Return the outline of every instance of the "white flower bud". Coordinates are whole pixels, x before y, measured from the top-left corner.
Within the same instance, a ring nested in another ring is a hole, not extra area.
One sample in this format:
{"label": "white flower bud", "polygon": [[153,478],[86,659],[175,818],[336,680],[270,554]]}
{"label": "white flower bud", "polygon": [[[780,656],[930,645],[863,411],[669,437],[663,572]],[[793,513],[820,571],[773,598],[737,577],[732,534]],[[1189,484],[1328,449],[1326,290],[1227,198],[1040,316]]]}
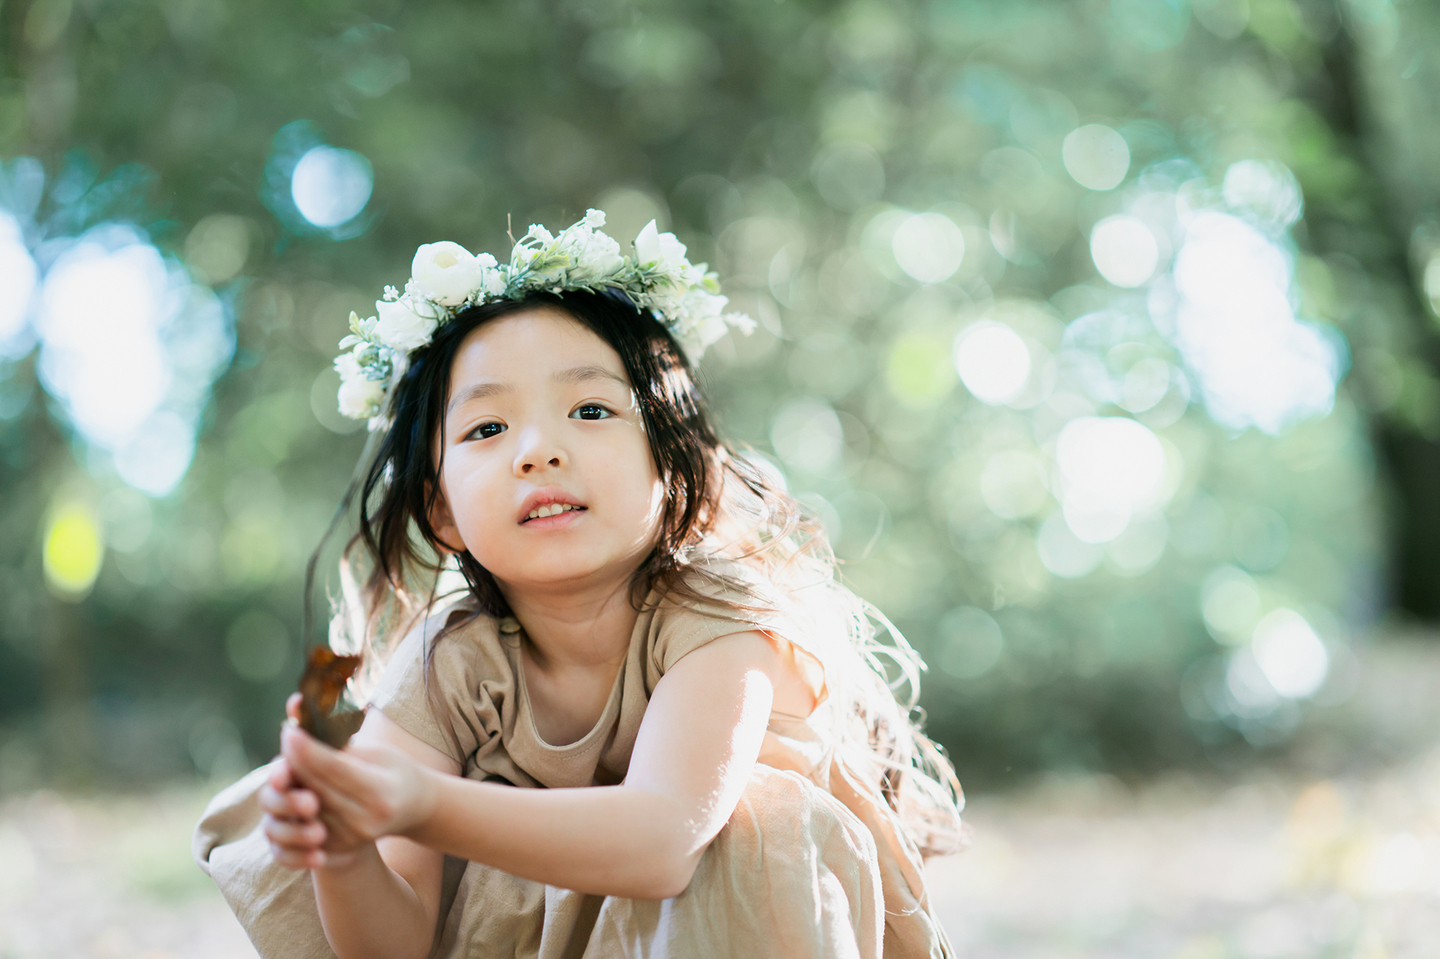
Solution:
{"label": "white flower bud", "polygon": [[656,221],[652,219],[642,230],[634,243],[638,264],[643,267],[654,267],[671,278],[677,280],[683,278],[691,269],[686,257],[686,246],[671,233],[658,233]]}
{"label": "white flower bud", "polygon": [[384,383],[360,377],[343,380],[338,392],[338,406],[340,414],[353,419],[365,419],[378,414],[385,392]]}
{"label": "white flower bud", "polygon": [[375,302],[378,320],[374,333],[385,345],[403,353],[427,344],[438,324],[438,311],[426,304],[418,304],[408,296],[393,302],[383,300]]}

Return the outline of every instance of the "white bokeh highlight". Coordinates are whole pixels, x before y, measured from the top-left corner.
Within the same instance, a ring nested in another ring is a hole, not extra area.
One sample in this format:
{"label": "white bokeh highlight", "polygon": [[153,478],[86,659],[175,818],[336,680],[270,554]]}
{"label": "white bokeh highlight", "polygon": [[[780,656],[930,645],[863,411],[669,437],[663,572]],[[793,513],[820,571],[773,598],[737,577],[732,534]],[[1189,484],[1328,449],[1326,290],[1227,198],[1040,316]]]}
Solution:
{"label": "white bokeh highlight", "polygon": [[1139,287],[1153,276],[1160,262],[1160,250],[1155,235],[1143,221],[1135,217],[1121,214],[1108,217],[1098,222],[1092,230],[1090,240],[1092,258],[1100,274],[1113,285],[1124,288]]}
{"label": "white bokeh highlight", "polygon": [[169,493],[184,475],[193,459],[198,418],[212,383],[234,352],[233,332],[223,306],[208,288],[193,284],[180,266],[169,262],[133,227],[104,223],[69,243],[50,264],[40,288],[35,325],[41,342],[37,366],[42,384],[60,403],[74,428],[91,446],[110,452],[120,477],[135,488],[157,497]]}
{"label": "white bokeh highlight", "polygon": [[1023,339],[1010,326],[992,321],[980,321],[961,330],[954,341],[953,362],[963,384],[976,398],[989,405],[1002,404],[1016,398],[1024,391],[1030,375],[1032,363],[1029,351]]}
{"label": "white bokeh highlight", "polygon": [[1273,435],[1299,420],[1327,414],[1333,406],[1336,385],[1342,370],[1337,347],[1317,326],[1297,320],[1291,295],[1293,264],[1291,255],[1254,226],[1230,214],[1206,211],[1192,217],[1172,270],[1178,297],[1172,337],[1198,382],[1208,413],[1220,424],[1238,429],[1254,426]]}
{"label": "white bokeh highlight", "polygon": [[921,213],[909,216],[898,224],[892,239],[892,250],[896,263],[908,275],[921,283],[938,283],[952,276],[961,265],[965,252],[965,242],[962,230],[948,217],[939,213]]}
{"label": "white bokeh highlight", "polygon": [[20,223],[7,212],[0,210],[0,353],[6,352],[3,345],[18,336],[25,327],[37,281],[36,265],[25,243]]}
{"label": "white bokeh highlight", "polygon": [[1298,612],[1282,607],[1267,614],[1256,624],[1252,645],[1254,658],[1264,676],[1277,693],[1289,699],[1307,698],[1315,694],[1324,682],[1329,671],[1329,658],[1326,648],[1309,623]]}
{"label": "white bokeh highlight", "polygon": [[1071,532],[1081,541],[1100,545],[1116,538],[1125,530],[1133,515],[1163,505],[1167,490],[1167,463],[1164,445],[1146,426],[1126,417],[1085,417],[1074,418],[1061,429],[1055,443],[1055,459],[1064,519]]}
{"label": "white bokeh highlight", "polygon": [[1129,168],[1131,157],[1127,142],[1116,130],[1101,124],[1089,124],[1077,128],[1068,134],[1062,144],[1062,159],[1067,172],[1081,185],[1091,190],[1100,191],[1112,190],[1122,182]]}
{"label": "white bokeh highlight", "polygon": [[297,162],[292,174],[291,185],[292,199],[301,215],[314,226],[328,228],[340,226],[357,216],[369,201],[373,188],[373,173],[369,161],[363,156],[350,150],[324,145],[311,148]]}

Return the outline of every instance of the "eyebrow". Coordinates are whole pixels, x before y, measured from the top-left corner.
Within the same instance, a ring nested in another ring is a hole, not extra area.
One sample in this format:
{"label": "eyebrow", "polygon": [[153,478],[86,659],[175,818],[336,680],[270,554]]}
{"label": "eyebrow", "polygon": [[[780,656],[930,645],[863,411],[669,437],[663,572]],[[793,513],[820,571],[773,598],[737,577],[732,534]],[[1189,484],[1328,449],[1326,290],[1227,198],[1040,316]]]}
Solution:
{"label": "eyebrow", "polygon": [[[611,371],[599,366],[586,365],[555,372],[552,378],[560,382],[572,384],[579,384],[595,380],[609,380],[629,389],[629,384],[627,380]],[[515,392],[513,385],[503,382],[486,381],[470,385],[456,395],[446,409],[447,416],[462,404],[475,400],[485,399]]]}

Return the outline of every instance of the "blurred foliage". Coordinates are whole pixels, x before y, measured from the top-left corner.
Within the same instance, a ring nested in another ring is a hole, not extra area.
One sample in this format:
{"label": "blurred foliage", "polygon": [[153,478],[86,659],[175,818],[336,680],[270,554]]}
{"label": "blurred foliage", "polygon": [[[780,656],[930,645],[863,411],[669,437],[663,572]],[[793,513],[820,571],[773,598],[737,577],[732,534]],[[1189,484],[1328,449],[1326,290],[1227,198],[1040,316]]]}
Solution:
{"label": "blurred foliage", "polygon": [[[1429,5],[1381,0],[935,0],[928,2],[521,0],[505,4],[54,0],[0,4],[0,204],[13,227],[0,328],[0,789],[59,776],[226,775],[272,752],[281,703],[299,671],[301,574],[346,485],[364,436],[334,413],[336,342],[423,242],[450,238],[474,250],[504,250],[508,225],[564,225],[595,205],[623,243],[653,216],[720,273],[736,305],[762,320],[757,334],[715,347],[702,371],[724,433],[774,459],[833,532],[849,581],[895,620],[931,663],[923,704],[966,781],[977,786],[1046,766],[1135,772],[1181,762],[1232,763],[1285,740],[1301,712],[1343,699],[1351,680],[1348,644],[1395,599],[1422,616],[1440,611],[1433,552],[1440,516],[1424,487],[1440,459],[1434,311],[1440,302],[1440,227],[1430,106],[1440,88],[1440,18]],[[146,328],[167,383],[121,432],[104,433],[127,391],[155,375],[116,360],[98,400],[66,373],[61,315],[101,343],[115,291],[95,272],[57,281],[77,260],[80,236],[107,256],[142,247],[170,311]],[[315,147],[330,157],[331,222],[306,205],[297,169]]]}

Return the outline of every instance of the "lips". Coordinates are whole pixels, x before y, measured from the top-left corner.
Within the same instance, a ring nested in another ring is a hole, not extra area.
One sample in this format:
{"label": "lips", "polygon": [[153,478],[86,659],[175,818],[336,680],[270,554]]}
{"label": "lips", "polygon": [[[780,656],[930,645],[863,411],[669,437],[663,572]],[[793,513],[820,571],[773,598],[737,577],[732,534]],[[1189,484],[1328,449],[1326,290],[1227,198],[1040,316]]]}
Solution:
{"label": "lips", "polygon": [[524,524],[549,519],[571,513],[584,511],[588,508],[562,488],[539,489],[527,496],[519,511],[518,523]]}

